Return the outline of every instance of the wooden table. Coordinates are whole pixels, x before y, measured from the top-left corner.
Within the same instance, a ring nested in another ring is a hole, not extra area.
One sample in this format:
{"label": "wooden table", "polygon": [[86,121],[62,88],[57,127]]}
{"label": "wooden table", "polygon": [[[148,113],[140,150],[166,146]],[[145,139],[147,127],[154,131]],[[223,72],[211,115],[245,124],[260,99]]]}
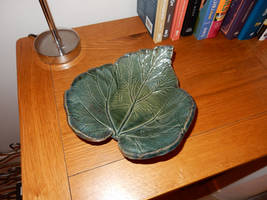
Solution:
{"label": "wooden table", "polygon": [[182,187],[267,155],[267,42],[260,42],[255,39],[244,41],[235,40],[229,41],[219,34],[217,38],[198,41],[192,36],[184,37],[177,41],[173,42],[168,39],[159,45],[173,45],[175,49],[175,54],[173,65],[180,82],[180,86],[192,95],[196,102],[198,109],[196,120],[194,126],[181,146],[174,151],[162,157],[143,162],[133,162],[124,158],[118,149],[117,142],[113,140],[98,145],[87,143],[76,136],[67,124],[66,115],[63,105],[63,94],[69,87],[75,77],[91,68],[107,63],[114,63],[116,59],[128,52],[132,52],[144,48],[151,48],[156,47],[138,16],[126,19],[82,27],[76,29],[81,38],[81,53],[75,60],[68,64],[57,66],[42,63],[33,48],[33,38],[23,38],[17,41],[17,67],[20,122],[22,154],[22,182],[24,199],[73,199],[77,200],[94,199],[144,199],[157,196]]}

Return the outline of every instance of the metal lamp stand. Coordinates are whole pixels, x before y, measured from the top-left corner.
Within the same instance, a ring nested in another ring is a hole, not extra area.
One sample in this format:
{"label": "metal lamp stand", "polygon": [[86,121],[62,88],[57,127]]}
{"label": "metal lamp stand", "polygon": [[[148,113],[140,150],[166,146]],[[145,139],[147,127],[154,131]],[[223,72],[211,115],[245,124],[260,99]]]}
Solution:
{"label": "metal lamp stand", "polygon": [[34,47],[37,52],[42,60],[46,63],[51,64],[61,64],[66,63],[72,60],[77,57],[80,51],[80,39],[77,33],[71,29],[57,29],[52,16],[48,5],[46,0],[39,0],[42,9],[49,27],[50,31],[46,31],[42,33],[37,36],[34,42]]}

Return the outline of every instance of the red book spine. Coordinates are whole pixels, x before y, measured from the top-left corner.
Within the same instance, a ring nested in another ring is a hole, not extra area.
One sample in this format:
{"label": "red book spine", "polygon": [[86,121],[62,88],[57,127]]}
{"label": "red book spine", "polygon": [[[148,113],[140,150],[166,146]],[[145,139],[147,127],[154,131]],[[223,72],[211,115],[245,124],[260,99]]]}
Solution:
{"label": "red book spine", "polygon": [[231,0],[221,0],[219,4],[215,15],[210,29],[207,38],[211,38],[216,37],[217,34],[220,28],[224,18],[226,14],[231,3]]}
{"label": "red book spine", "polygon": [[175,8],[173,21],[171,29],[171,33],[170,36],[171,40],[178,40],[180,37],[181,32],[185,15],[186,14],[186,10],[188,5],[188,1],[190,0],[178,0]]}
{"label": "red book spine", "polygon": [[173,39],[175,34],[175,29],[177,22],[178,16],[178,12],[181,0],[177,0],[177,1],[174,12],[173,17],[171,28],[170,35],[170,39],[174,40]]}

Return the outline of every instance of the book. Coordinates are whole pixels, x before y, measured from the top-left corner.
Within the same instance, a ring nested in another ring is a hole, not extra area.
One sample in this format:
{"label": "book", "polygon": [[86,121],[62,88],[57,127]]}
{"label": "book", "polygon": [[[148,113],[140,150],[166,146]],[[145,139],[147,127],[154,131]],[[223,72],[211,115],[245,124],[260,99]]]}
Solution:
{"label": "book", "polygon": [[170,32],[170,36],[171,40],[174,34],[174,25],[175,27],[178,20],[178,12],[181,0],[177,0],[176,3],[174,12],[173,17],[171,28]]}
{"label": "book", "polygon": [[203,3],[203,7],[201,8],[200,9],[199,14],[197,18],[195,29],[193,33],[194,33],[194,35],[197,39],[198,40],[206,39],[209,31],[216,11],[220,0],[208,0]]}
{"label": "book", "polygon": [[185,36],[192,35],[193,33],[194,28],[199,11],[200,6],[201,2],[201,0],[189,0],[186,12],[184,19],[183,25],[182,27],[181,36]]}
{"label": "book", "polygon": [[203,6],[206,1],[207,0],[201,0],[200,8],[201,10]]}
{"label": "book", "polygon": [[167,12],[164,28],[163,35],[163,39],[165,39],[169,38],[171,26],[174,12],[176,3],[176,0],[169,0]]}
{"label": "book", "polygon": [[231,39],[236,38],[241,30],[246,20],[256,1],[257,0],[232,0],[232,2],[227,13],[223,22],[221,26],[221,32],[227,37],[225,38]]}
{"label": "book", "polygon": [[220,0],[220,2],[216,11],[216,13],[215,15],[209,31],[207,38],[212,38],[216,37],[216,36],[219,31],[220,27],[227,12],[230,6],[232,0]]}
{"label": "book", "polygon": [[267,19],[265,19],[263,23],[257,33],[257,34],[259,41],[265,41],[263,40],[267,39]]}
{"label": "book", "polygon": [[257,0],[257,1],[250,13],[245,23],[238,36],[238,39],[243,40],[249,39],[255,37],[258,30],[261,26],[263,22],[266,17],[267,13],[267,0]]}
{"label": "book", "polygon": [[138,15],[141,19],[152,37],[154,42],[157,43],[161,42],[162,40],[163,31],[165,22],[166,15],[168,4],[168,0],[148,0],[150,1],[144,0],[137,0],[137,11]]}
{"label": "book", "polygon": [[173,21],[172,23],[170,36],[171,40],[178,40],[180,37],[182,28],[185,15],[188,3],[189,0],[178,0],[178,1],[175,8]]}
{"label": "book", "polygon": [[154,27],[156,19],[157,1],[157,0],[146,1],[144,0],[137,0],[137,13],[140,18],[144,24],[147,29],[149,33],[152,37],[153,39],[154,31]]}
{"label": "book", "polygon": [[155,38],[153,38],[154,42],[156,43],[161,42],[163,38],[163,34],[165,22],[169,0],[158,0],[159,3],[157,7],[157,11],[156,26],[155,28],[159,27],[155,31]]}

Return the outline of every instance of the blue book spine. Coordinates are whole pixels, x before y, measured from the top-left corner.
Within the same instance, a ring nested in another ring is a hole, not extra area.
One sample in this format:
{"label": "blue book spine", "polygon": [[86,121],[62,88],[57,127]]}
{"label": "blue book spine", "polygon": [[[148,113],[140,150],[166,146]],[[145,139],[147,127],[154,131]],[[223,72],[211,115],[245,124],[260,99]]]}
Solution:
{"label": "blue book spine", "polygon": [[258,0],[255,5],[248,17],[241,31],[238,36],[239,41],[240,40],[244,40],[249,39],[255,37],[257,32],[262,24],[267,15],[267,0]]}
{"label": "blue book spine", "polygon": [[198,20],[197,18],[196,26],[194,32],[194,34],[197,39],[197,40],[201,40],[207,38],[209,30],[213,21],[214,16],[216,12],[220,0],[207,0],[204,4],[199,13]]}
{"label": "blue book spine", "polygon": [[152,39],[154,35],[154,31],[155,23],[156,19],[157,5],[158,0],[137,0],[137,11],[138,15],[141,19],[146,27],[149,33],[152,37]]}

